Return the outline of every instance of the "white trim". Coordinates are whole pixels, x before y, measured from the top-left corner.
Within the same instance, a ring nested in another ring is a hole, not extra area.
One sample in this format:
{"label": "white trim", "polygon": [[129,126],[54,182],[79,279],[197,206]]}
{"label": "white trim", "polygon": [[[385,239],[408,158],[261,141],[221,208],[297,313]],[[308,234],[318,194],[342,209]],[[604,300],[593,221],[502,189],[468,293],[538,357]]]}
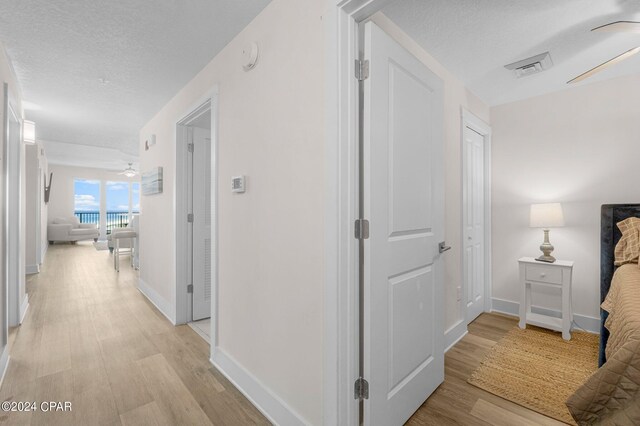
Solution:
{"label": "white trim", "polygon": [[44,263],[45,257],[48,250],[49,244],[47,239],[45,244],[42,244],[41,254],[41,258],[42,264]]}
{"label": "white trim", "polygon": [[5,233],[5,249],[7,289],[7,302],[8,326],[17,326],[20,322],[20,287],[23,280],[21,268],[24,260],[21,248],[22,209],[21,196],[22,187],[21,172],[21,156],[23,151],[21,130],[19,131],[17,147],[10,140],[10,115],[18,124],[18,129],[22,128],[21,119],[10,97],[8,86],[5,82],[4,86],[5,96],[5,106],[4,123],[5,127],[4,138],[5,187],[6,208],[4,225]]}
{"label": "white trim", "polygon": [[36,274],[40,272],[40,266],[37,264],[27,264],[25,268],[25,273],[28,275],[32,274]]}
{"label": "white trim", "polygon": [[28,294],[25,294],[25,297],[23,302],[21,306],[20,307],[20,324],[24,323],[23,322],[29,307],[29,298]]}
{"label": "white trim", "polygon": [[229,355],[219,348],[215,348],[212,352],[212,357],[210,361],[271,423],[277,425],[285,426],[292,425],[305,425],[312,424],[297,413],[282,399],[260,381]]}
{"label": "white trim", "polygon": [[447,352],[466,335],[468,334],[468,331],[466,322],[464,319],[460,319],[457,323],[450,327],[445,333],[445,348],[444,352]]}
{"label": "white trim", "polygon": [[466,203],[464,187],[466,183],[464,178],[465,168],[465,147],[464,140],[465,128],[468,127],[482,136],[484,141],[483,153],[484,159],[484,246],[484,312],[490,312],[492,304],[492,262],[491,253],[492,249],[491,206],[491,151],[492,131],[491,126],[462,106],[461,111],[461,133],[460,137],[461,149],[461,187],[462,185],[461,198],[461,253],[462,295],[460,302],[460,309],[467,324],[471,322],[474,318],[469,318],[465,295],[467,294],[465,275],[465,261],[464,238],[465,233],[464,224],[464,207]]}
{"label": "white trim", "polygon": [[11,358],[9,354],[9,344],[7,343],[4,348],[1,355],[0,356],[0,369],[1,373],[0,378],[0,387],[2,386],[10,361]]}
{"label": "white trim", "polygon": [[328,425],[358,425],[358,403],[353,397],[353,385],[358,373],[357,359],[358,355],[358,261],[356,241],[353,237],[353,225],[358,213],[357,207],[358,191],[358,91],[358,86],[354,74],[354,61],[357,57],[357,23],[367,19],[393,0],[326,0],[328,13],[325,20],[325,118],[325,252],[324,310],[323,409],[323,424]]}
{"label": "white trim", "polygon": [[141,278],[139,278],[138,285],[138,289],[160,312],[174,325],[176,325],[175,317],[175,313],[174,306],[163,298]]}
{"label": "white trim", "polygon": [[184,143],[186,126],[191,119],[196,118],[192,115],[199,111],[205,111],[205,105],[209,104],[211,115],[211,173],[212,179],[211,192],[211,201],[212,227],[211,231],[212,245],[212,329],[211,339],[214,343],[217,339],[217,295],[218,289],[217,276],[218,264],[217,260],[218,244],[217,238],[218,230],[217,199],[218,167],[217,157],[218,147],[218,86],[215,85],[201,98],[175,119],[176,133],[176,154],[174,190],[174,209],[175,215],[174,232],[176,239],[173,256],[176,263],[176,281],[173,289],[177,324],[185,324],[191,321],[192,313],[191,300],[186,290],[188,278],[188,272],[185,266],[187,262],[187,250],[189,242],[186,208],[188,201],[188,192],[186,175],[188,170],[187,162],[188,158]]}
{"label": "white trim", "polygon": [[355,425],[358,421],[358,404],[353,398],[353,384],[357,376],[357,352],[358,339],[356,318],[357,314],[357,246],[352,234],[352,224],[357,216],[357,141],[356,137],[357,117],[355,112],[357,97],[356,87],[351,80],[349,72],[355,59],[355,45],[356,23],[341,7],[335,8],[335,0],[330,0],[329,10],[334,10],[333,14],[329,13],[326,20],[327,30],[325,106],[326,127],[325,162],[325,279],[324,327],[323,394],[323,425]]}
{"label": "white trim", "polygon": [[[572,326],[572,331],[586,331],[595,334],[600,334],[601,320],[599,318],[576,314],[574,312],[573,321],[578,327]],[[492,312],[496,312],[516,317],[519,317],[519,302],[510,301],[498,298],[492,298]],[[562,312],[557,310],[550,309],[538,306],[531,306],[532,312],[558,318],[562,318]]]}

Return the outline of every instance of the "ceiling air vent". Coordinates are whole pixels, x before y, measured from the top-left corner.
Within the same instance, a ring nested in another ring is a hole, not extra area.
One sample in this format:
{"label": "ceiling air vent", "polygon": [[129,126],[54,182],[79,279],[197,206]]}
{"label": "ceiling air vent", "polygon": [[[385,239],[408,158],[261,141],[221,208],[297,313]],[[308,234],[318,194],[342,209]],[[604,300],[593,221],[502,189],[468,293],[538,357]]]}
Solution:
{"label": "ceiling air vent", "polygon": [[506,65],[505,66],[506,69],[514,71],[517,78],[523,77],[543,71],[549,68],[553,65],[549,52],[546,52],[541,54]]}

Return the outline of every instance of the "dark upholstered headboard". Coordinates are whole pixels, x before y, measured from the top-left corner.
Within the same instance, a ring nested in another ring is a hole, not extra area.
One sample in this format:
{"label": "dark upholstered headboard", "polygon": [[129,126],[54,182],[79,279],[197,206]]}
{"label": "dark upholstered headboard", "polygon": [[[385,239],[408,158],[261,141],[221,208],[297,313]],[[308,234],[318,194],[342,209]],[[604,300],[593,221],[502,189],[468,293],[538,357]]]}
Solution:
{"label": "dark upholstered headboard", "polygon": [[[614,260],[614,253],[615,247],[621,237],[621,234],[616,224],[621,221],[629,217],[640,217],[640,204],[609,204],[601,206],[601,231],[600,298],[600,303],[602,303],[608,293],[613,275],[615,271]],[[599,367],[606,361],[605,350],[609,334],[604,326],[608,313],[601,309],[601,327],[600,342]]]}

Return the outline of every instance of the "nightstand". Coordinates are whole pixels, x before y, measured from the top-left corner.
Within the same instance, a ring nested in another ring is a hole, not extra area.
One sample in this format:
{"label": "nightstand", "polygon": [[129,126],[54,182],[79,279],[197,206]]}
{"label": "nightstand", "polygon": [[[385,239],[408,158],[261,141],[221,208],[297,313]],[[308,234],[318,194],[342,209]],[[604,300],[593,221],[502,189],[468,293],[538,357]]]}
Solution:
{"label": "nightstand", "polygon": [[[563,339],[567,340],[571,339],[570,329],[573,318],[572,309],[572,298],[571,291],[573,262],[559,260],[554,263],[549,263],[538,261],[530,257],[519,258],[519,264],[521,293],[519,314],[520,318],[519,327],[525,329],[526,323],[562,332]],[[555,317],[531,312],[531,285],[547,286],[561,289],[562,299],[562,318]]]}

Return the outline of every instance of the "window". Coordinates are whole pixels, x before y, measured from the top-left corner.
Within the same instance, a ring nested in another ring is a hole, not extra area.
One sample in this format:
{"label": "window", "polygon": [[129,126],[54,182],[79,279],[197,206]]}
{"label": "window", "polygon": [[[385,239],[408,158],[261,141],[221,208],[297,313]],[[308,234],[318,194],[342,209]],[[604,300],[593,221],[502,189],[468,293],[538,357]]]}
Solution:
{"label": "window", "polygon": [[81,223],[94,223],[99,225],[100,221],[100,181],[84,179],[74,179],[74,210],[75,216],[79,219]]}
{"label": "window", "polygon": [[119,182],[107,181],[105,186],[106,190],[106,224],[107,234],[109,234],[114,227],[127,227],[129,216],[129,182]]}

